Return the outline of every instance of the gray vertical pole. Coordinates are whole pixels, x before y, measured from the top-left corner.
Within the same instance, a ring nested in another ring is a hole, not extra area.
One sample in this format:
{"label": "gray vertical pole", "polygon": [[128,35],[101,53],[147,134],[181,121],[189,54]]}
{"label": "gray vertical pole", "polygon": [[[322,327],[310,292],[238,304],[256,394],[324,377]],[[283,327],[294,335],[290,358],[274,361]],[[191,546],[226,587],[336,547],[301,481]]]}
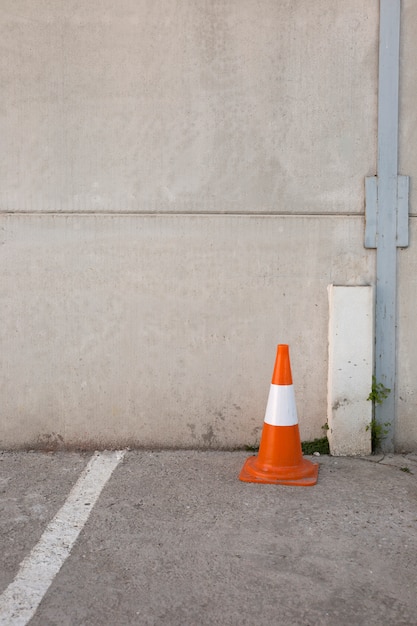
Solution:
{"label": "gray vertical pole", "polygon": [[376,311],[375,330],[376,334],[375,355],[375,374],[377,381],[382,383],[392,391],[383,403],[376,407],[375,416],[376,422],[388,430],[388,434],[381,444],[382,451],[389,452],[394,450],[394,439],[396,414],[396,305],[397,283],[397,229],[398,119],[399,51],[400,19],[400,0],[380,0],[379,84],[378,107],[378,218],[376,268]]}

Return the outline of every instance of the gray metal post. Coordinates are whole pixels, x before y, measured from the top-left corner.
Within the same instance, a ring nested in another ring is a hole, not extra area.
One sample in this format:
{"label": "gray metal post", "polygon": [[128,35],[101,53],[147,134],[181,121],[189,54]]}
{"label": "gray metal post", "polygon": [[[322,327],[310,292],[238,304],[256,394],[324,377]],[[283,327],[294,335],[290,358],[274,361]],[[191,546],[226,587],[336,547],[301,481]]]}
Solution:
{"label": "gray metal post", "polygon": [[396,313],[397,287],[397,246],[408,246],[408,177],[398,176],[398,103],[399,79],[400,0],[380,0],[379,80],[378,103],[378,176],[366,180],[366,203],[367,207],[365,243],[366,247],[376,247],[376,252],[375,369],[376,380],[392,391],[381,405],[376,406],[375,419],[388,433],[381,443],[382,451],[389,452],[394,450],[396,411]]}

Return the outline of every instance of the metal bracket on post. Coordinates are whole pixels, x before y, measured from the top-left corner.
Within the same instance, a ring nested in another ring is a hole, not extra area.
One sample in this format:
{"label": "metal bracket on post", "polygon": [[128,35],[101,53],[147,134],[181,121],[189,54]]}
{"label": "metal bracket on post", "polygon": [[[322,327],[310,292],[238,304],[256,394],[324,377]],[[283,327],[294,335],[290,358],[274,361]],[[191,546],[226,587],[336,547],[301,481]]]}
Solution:
{"label": "metal bracket on post", "polygon": [[[365,177],[365,191],[366,211],[365,216],[366,220],[365,231],[365,248],[378,248],[378,235],[380,232],[378,221],[379,214],[378,207],[378,176]],[[396,225],[396,246],[401,248],[408,247],[409,243],[408,227],[409,213],[409,176],[397,176],[397,183]]]}

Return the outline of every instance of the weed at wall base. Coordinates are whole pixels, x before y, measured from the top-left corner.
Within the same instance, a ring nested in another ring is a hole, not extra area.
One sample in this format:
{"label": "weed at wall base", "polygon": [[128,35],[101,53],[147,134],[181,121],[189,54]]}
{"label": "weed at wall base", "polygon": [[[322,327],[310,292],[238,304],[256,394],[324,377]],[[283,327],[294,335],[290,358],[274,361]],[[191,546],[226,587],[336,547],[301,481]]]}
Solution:
{"label": "weed at wall base", "polygon": [[387,388],[383,383],[377,381],[375,375],[372,378],[372,388],[367,400],[373,402],[373,417],[371,422],[367,425],[366,430],[371,432],[371,438],[372,452],[375,453],[379,448],[382,442],[386,437],[388,435],[391,424],[390,422],[380,423],[375,420],[375,406],[383,403],[383,402],[388,396],[392,389]]}

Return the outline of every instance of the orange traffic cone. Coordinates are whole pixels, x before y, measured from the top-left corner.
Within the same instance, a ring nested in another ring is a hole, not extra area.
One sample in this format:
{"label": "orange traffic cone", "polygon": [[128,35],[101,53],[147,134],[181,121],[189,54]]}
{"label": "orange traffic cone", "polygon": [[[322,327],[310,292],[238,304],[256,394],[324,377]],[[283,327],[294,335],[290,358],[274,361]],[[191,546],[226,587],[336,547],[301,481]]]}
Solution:
{"label": "orange traffic cone", "polygon": [[267,406],[265,416],[263,430],[258,455],[247,459],[239,476],[240,480],[247,482],[305,486],[311,486],[316,484],[318,476],[318,465],[303,458],[302,455],[294,391],[293,387],[288,345],[278,345],[277,354]]}

